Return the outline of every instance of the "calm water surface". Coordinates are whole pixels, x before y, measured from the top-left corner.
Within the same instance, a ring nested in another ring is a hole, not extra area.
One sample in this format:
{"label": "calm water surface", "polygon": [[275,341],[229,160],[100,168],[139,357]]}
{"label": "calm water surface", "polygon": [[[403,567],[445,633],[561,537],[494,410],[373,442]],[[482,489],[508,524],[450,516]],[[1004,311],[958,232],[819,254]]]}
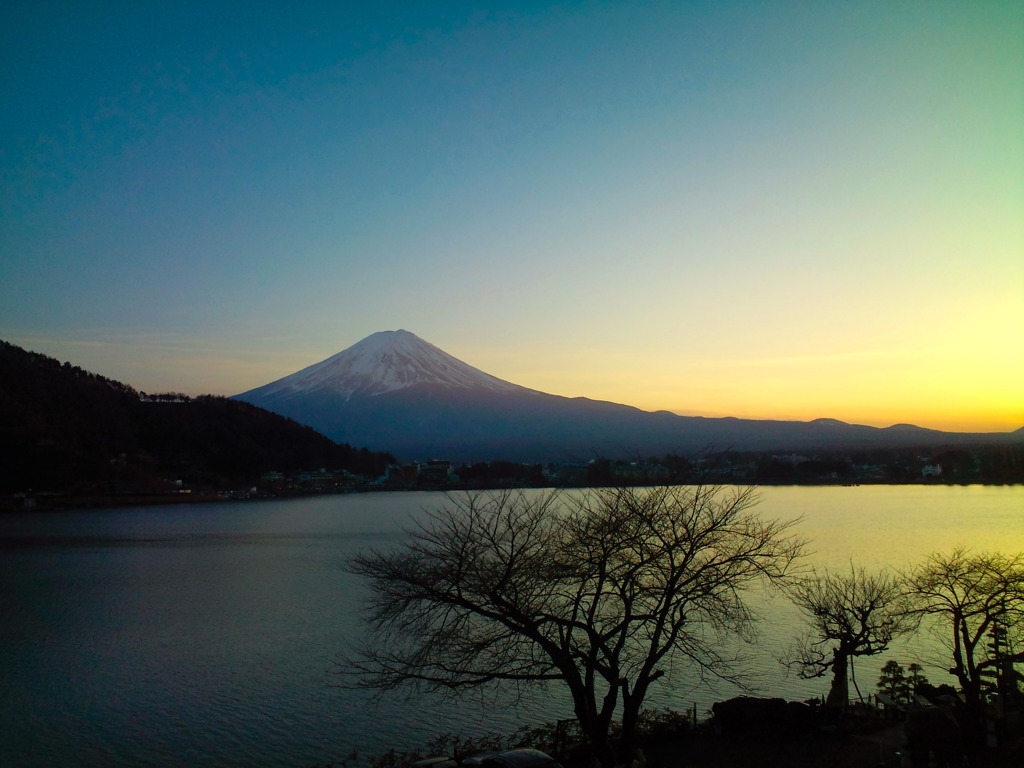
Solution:
{"label": "calm water surface", "polygon": [[[572,716],[568,704],[556,688],[541,692],[518,704],[493,695],[457,701],[380,696],[336,687],[336,659],[360,633],[358,611],[365,587],[341,568],[355,551],[394,544],[409,516],[442,500],[436,493],[391,493],[266,502],[0,516],[0,765],[224,766],[247,765],[303,766],[340,760],[354,750],[369,755],[393,747],[415,747],[441,731],[507,731],[519,724]],[[851,560],[868,567],[911,565],[929,553],[959,546],[1024,552],[1024,487],[864,486],[848,488],[765,488],[759,509],[765,516],[801,519],[797,531],[810,541],[814,564],[845,568]],[[763,602],[764,638],[754,650],[753,670],[764,693],[802,699],[825,692],[828,683],[788,678],[778,661],[799,625],[792,608],[777,600]],[[706,709],[717,697],[734,695],[733,689],[709,690],[695,684],[682,668],[651,700],[652,705]],[[862,689],[869,692],[886,657],[929,662],[928,649],[911,644],[857,670]]]}

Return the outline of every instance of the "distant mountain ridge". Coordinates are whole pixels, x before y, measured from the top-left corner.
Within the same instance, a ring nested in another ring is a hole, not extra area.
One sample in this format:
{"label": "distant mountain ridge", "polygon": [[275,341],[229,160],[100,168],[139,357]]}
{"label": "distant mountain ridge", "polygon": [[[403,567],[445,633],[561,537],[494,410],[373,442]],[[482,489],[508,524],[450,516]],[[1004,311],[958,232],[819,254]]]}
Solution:
{"label": "distant mountain ridge", "polygon": [[458,461],[488,461],[496,459],[531,462],[588,460],[596,457],[633,458],[670,453],[688,454],[708,448],[740,450],[789,451],[853,448],[882,448],[995,443],[1020,439],[1020,434],[980,434],[948,433],[902,424],[882,429],[827,419],[804,422],[680,416],[666,411],[650,412],[617,403],[552,395],[504,381],[471,366],[405,330],[377,332],[336,355],[276,381],[234,397],[305,423],[335,440],[388,451],[405,460],[443,458]]}

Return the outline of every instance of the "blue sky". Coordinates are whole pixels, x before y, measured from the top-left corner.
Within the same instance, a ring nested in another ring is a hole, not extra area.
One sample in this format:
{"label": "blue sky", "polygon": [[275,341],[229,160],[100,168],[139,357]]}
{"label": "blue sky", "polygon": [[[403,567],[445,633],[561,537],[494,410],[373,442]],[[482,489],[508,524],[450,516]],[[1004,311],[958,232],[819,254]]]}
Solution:
{"label": "blue sky", "polygon": [[5,3],[0,11],[0,66],[6,107],[0,121],[0,337],[150,390],[237,394],[318,361],[376,331],[405,328],[489,373],[539,390],[696,414],[808,419],[822,416],[882,425],[906,421],[947,429],[1006,430],[1024,425],[1024,5],[1016,2],[939,2],[881,3],[297,3]]}

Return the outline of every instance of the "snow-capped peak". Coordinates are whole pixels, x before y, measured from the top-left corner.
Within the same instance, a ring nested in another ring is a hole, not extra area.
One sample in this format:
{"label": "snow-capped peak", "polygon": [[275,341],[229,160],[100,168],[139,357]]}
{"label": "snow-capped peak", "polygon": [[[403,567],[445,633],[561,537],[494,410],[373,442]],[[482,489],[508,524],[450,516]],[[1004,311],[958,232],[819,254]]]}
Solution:
{"label": "snow-capped peak", "polygon": [[497,392],[527,391],[521,387],[494,377],[459,360],[407,330],[377,332],[334,356],[267,385],[263,389],[266,394],[278,394],[286,397],[322,390],[348,398],[355,394],[374,396],[419,385],[439,386],[454,389],[485,389]]}

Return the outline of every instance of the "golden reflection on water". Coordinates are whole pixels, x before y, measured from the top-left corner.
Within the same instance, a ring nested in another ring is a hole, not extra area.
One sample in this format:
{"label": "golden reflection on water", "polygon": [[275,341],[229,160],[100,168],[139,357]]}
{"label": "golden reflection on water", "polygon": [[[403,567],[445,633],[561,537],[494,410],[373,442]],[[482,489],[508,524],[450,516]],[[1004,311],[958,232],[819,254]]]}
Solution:
{"label": "golden reflection on water", "polygon": [[856,486],[827,488],[803,487],[771,487],[761,489],[760,514],[785,519],[802,517],[796,531],[809,540],[810,564],[832,568],[846,567],[850,562],[871,569],[886,567],[901,569],[912,567],[934,552],[948,552],[957,547],[1011,553],[1024,551],[1024,486]]}
{"label": "golden reflection on water", "polygon": [[[361,549],[394,545],[404,523],[445,499],[437,493],[383,493],[244,504],[204,505],[167,510],[152,508],[5,516],[0,521],[0,541],[9,540],[0,562],[0,628],[0,677],[15,696],[0,700],[0,737],[8,763],[211,766],[329,762],[355,748],[372,755],[392,746],[415,748],[440,729],[506,730],[571,716],[568,698],[556,685],[513,703],[510,693],[460,697],[458,703],[419,700],[414,708],[400,695],[373,699],[328,686],[338,653],[360,637],[359,610],[366,585],[341,568],[345,559]],[[802,518],[794,533],[810,540],[808,565],[835,568],[911,567],[934,551],[947,552],[957,546],[1012,552],[1024,551],[1024,487],[860,486],[856,487],[763,487],[757,514],[780,519]],[[778,661],[803,627],[801,616],[783,595],[754,594],[750,603],[765,619],[745,670],[758,694],[801,700],[827,692],[828,680],[803,681],[787,671]],[[948,661],[934,640],[922,632],[879,656],[855,662],[862,691],[871,693],[885,660],[920,661],[932,682],[946,682]],[[702,717],[713,702],[740,693],[727,685],[700,686],[698,677],[681,662],[650,695],[648,704],[686,710],[697,704]],[[20,691],[46,692],[24,705]]]}

